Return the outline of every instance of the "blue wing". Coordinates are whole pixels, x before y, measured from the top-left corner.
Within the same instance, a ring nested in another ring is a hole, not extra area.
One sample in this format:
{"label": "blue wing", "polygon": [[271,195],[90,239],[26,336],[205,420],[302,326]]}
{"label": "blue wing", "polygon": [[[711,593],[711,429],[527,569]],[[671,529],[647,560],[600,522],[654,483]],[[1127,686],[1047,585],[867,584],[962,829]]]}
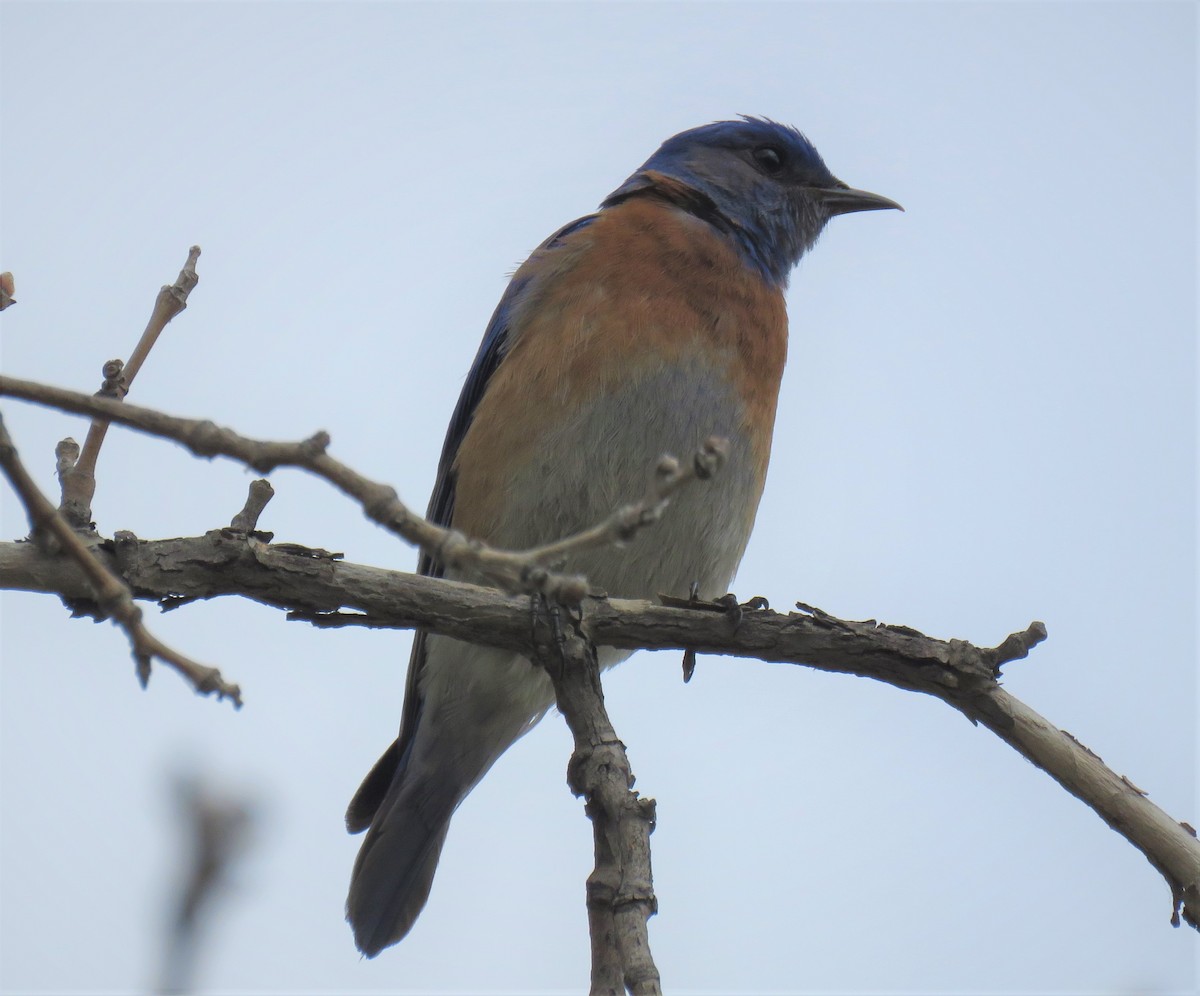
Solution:
{"label": "blue wing", "polygon": [[[449,527],[453,519],[456,478],[454,464],[459,447],[473,419],[474,413],[492,375],[500,364],[507,350],[511,314],[529,281],[528,277],[514,277],[506,289],[492,317],[465,381],[447,429],[434,486],[425,517],[437,525]],[[419,556],[417,574],[436,577],[442,576],[442,565],[434,561],[428,553],[422,551]],[[423,644],[424,631],[417,631],[417,642]]]}
{"label": "blue wing", "polygon": [[[450,420],[426,517],[437,525],[450,527],[454,513],[456,476],[454,466],[458,451],[492,376],[506,355],[512,316],[531,285],[537,282],[537,274],[518,271],[506,289],[488,325]],[[425,663],[426,631],[416,629],[409,666],[399,736],[368,774],[349,805],[346,816],[347,828],[353,833],[366,829],[398,774],[402,774],[405,758],[418,724],[422,706],[418,680]],[[593,213],[565,226],[545,241],[533,254],[538,255],[558,248],[568,236],[590,224],[596,218]],[[442,577],[443,567],[423,551],[419,556],[417,573],[432,577]]]}
{"label": "blue wing", "polygon": [[[519,270],[506,289],[489,323],[451,418],[444,443],[434,487],[426,514],[426,518],[438,525],[449,527],[453,517],[456,481],[453,467],[459,447],[472,421],[474,413],[492,375],[502,361],[507,350],[511,316],[530,284],[537,280],[533,274],[522,275]],[[597,217],[593,213],[565,226],[545,241],[534,253],[539,254],[558,248],[569,235],[587,226]],[[427,576],[441,576],[442,568],[423,552],[418,561],[418,573]],[[418,630],[418,641],[423,634]]]}

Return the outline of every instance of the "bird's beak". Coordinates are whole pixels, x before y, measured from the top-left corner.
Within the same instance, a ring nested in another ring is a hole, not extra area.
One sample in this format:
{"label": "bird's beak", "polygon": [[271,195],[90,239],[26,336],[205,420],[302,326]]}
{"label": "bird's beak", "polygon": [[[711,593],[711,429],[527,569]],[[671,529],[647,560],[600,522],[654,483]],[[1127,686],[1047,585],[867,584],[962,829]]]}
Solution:
{"label": "bird's beak", "polygon": [[831,216],[857,212],[890,209],[904,210],[900,204],[884,196],[859,189],[852,188],[838,180],[836,186],[815,188],[814,193]]}

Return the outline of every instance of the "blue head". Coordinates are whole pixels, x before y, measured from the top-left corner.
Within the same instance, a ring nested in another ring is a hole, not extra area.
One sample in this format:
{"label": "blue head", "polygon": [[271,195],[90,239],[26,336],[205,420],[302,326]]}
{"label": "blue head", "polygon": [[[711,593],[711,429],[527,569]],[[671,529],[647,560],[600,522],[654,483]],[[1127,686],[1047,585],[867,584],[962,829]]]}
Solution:
{"label": "blue head", "polygon": [[745,261],[778,287],[786,285],[788,274],[818,237],[830,217],[851,212],[901,207],[882,196],[851,188],[831,173],[812,144],[798,130],[764,119],[747,117],[736,121],[722,121],[685,131],[667,140],[647,162],[603,202],[606,207],[638,195],[660,196],[711,222],[734,240]]}

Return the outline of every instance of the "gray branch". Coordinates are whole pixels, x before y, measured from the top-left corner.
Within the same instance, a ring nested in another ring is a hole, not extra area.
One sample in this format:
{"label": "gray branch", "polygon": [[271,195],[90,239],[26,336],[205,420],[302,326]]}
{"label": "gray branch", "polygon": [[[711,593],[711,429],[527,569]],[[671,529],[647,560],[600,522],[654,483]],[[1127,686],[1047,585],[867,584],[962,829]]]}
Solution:
{"label": "gray branch", "polygon": [[[1078,741],[1007,693],[998,682],[1001,665],[1022,657],[1046,635],[1039,622],[989,648],[931,638],[908,628],[842,620],[801,604],[795,612],[729,610],[724,604],[699,602],[685,607],[589,596],[581,605],[580,631],[596,644],[629,649],[672,649],[749,658],[866,677],[937,697],[1001,738],[1094,810],[1107,824],[1136,846],[1165,878],[1172,894],[1172,918],[1200,929],[1200,846],[1192,830],[1156,807],[1132,781],[1114,772]],[[472,585],[343,562],[325,551],[271,544],[228,528],[192,538],[143,541],[126,532],[97,548],[139,598],[155,600],[167,608],[195,599],[237,595],[289,611],[292,617],[327,626],[361,625],[391,628],[421,628],[471,642],[532,654],[528,599]],[[86,612],[92,592],[77,565],[44,552],[32,543],[0,543],[0,588],[58,593]]]}
{"label": "gray branch", "polygon": [[280,466],[300,467],[325,480],[360,505],[370,519],[420,549],[448,568],[469,568],[506,590],[535,592],[561,604],[577,605],[588,592],[585,577],[562,574],[549,568],[570,552],[629,540],[636,532],[655,523],[679,488],[714,475],[724,461],[728,443],[716,437],[706,440],[687,465],[666,454],[656,467],[646,496],[639,503],[616,510],[607,520],[578,534],[531,550],[504,551],[437,525],[407,509],[391,486],[371,480],[327,453],[331,438],[322,430],[304,440],[292,443],[251,439],[203,419],[183,418],[113,400],[0,375],[0,394],[92,418],[94,424],[118,423],[147,434],[177,441],[199,457],[226,456],[266,474]]}

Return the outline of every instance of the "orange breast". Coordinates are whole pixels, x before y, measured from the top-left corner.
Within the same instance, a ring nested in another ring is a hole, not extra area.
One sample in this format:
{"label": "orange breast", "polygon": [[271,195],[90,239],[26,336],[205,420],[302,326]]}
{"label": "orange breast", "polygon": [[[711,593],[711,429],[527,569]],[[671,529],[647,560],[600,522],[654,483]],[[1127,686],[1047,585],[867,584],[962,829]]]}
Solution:
{"label": "orange breast", "polygon": [[[750,520],[766,473],[780,380],[786,356],[787,324],[783,294],[760,279],[708,224],[666,203],[636,197],[606,211],[553,249],[537,251],[521,268],[514,279],[529,278],[528,288],[511,315],[508,352],[491,378],[458,452],[455,526],[484,539],[492,537],[506,513],[503,506],[514,497],[513,478],[533,462],[546,463],[540,449],[549,435],[585,447],[604,447],[605,427],[598,425],[590,443],[587,424],[565,437],[553,430],[577,419],[580,408],[606,396],[628,396],[642,385],[661,384],[674,367],[701,370],[727,385],[726,396],[747,449],[745,470],[755,483]],[[670,423],[674,398],[663,396],[650,421]],[[643,482],[652,464],[630,469]]]}

